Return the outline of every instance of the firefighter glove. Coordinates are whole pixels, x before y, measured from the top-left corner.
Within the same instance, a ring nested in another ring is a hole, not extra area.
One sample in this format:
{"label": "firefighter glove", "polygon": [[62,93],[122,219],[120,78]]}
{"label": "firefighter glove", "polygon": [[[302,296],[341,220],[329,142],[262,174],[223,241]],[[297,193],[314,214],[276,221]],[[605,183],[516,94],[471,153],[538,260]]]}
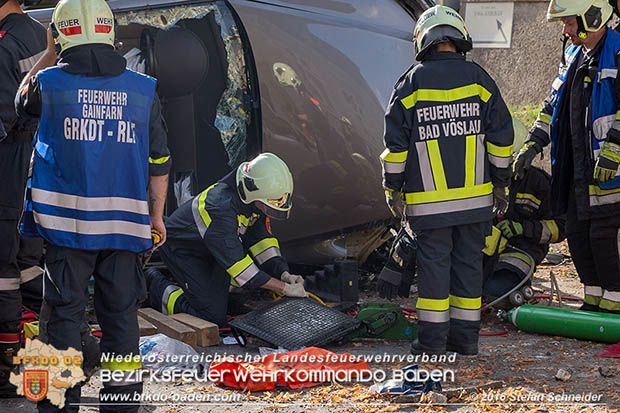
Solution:
{"label": "firefighter glove", "polygon": [[307,293],[304,288],[303,284],[293,284],[285,283],[285,286],[283,290],[283,294],[286,296],[290,297],[294,297],[303,298],[308,296]]}
{"label": "firefighter glove", "polygon": [[282,281],[289,284],[304,284],[304,279],[302,276],[298,275],[293,275],[291,274],[287,271],[286,271],[282,273],[281,277],[281,281]]}
{"label": "firefighter glove", "polygon": [[379,275],[377,283],[377,290],[379,294],[382,298],[392,299],[397,297],[402,278],[402,273],[399,271],[395,271],[391,269],[386,267],[384,267]]}
{"label": "firefighter glove", "polygon": [[617,172],[620,162],[620,145],[608,141],[605,142],[597,160],[594,171],[594,178],[601,182],[605,182],[614,178]]}
{"label": "firefighter glove", "polygon": [[504,220],[495,225],[502,233],[505,238],[510,239],[513,237],[523,235],[523,226],[519,222],[510,220]]}
{"label": "firefighter glove", "polygon": [[530,167],[535,156],[543,150],[536,142],[532,141],[527,141],[523,146],[516,157],[513,167],[513,172],[516,177],[523,177],[526,169]]}
{"label": "firefighter glove", "polygon": [[385,187],[386,201],[388,206],[390,210],[395,217],[401,217],[404,213],[404,194],[400,191],[396,191]]}
{"label": "firefighter glove", "polygon": [[493,187],[493,200],[494,204],[493,211],[496,216],[503,216],[507,211],[509,206],[509,202],[508,187]]}

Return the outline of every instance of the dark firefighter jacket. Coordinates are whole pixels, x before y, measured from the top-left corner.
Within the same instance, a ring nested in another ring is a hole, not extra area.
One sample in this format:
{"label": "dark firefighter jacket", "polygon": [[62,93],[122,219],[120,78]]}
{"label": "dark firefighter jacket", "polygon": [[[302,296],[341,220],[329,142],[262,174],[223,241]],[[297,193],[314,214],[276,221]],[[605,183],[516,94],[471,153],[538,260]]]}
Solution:
{"label": "dark firefighter jacket", "polygon": [[501,246],[497,252],[501,253],[506,244],[523,250],[533,257],[536,265],[540,264],[548,252],[549,244],[562,241],[565,237],[565,218],[554,218],[551,207],[551,180],[549,175],[541,169],[536,167],[530,167],[523,178],[510,181],[510,202],[508,210],[503,219],[519,222],[523,227],[523,234],[506,240],[498,229],[494,228],[491,236],[487,237],[487,247],[484,253],[491,255],[496,252],[496,246]]}
{"label": "dark firefighter jacket", "polygon": [[381,156],[383,168],[383,184],[386,191],[404,191],[408,216],[415,230],[435,228],[492,220],[493,186],[508,187],[511,172],[513,129],[510,114],[494,81],[481,67],[474,63],[466,61],[462,54],[441,52],[430,56],[423,62],[413,67],[400,78],[395,87],[386,113],[384,141],[386,149]]}
{"label": "dark firefighter jacket", "polygon": [[204,243],[204,254],[208,254],[224,268],[231,277],[231,285],[258,288],[268,281],[271,276],[280,279],[283,272],[289,269],[286,260],[281,256],[277,239],[272,235],[268,219],[251,205],[244,204],[239,197],[235,182],[235,175],[233,171],[218,182],[178,208],[165,222],[168,233],[168,242],[186,241]]}
{"label": "dark firefighter jacket", "polygon": [[[614,58],[616,69],[599,71],[600,54],[611,31],[585,56],[582,48],[574,59],[567,61],[568,66],[560,65],[560,74],[567,78],[562,82],[559,76],[553,83],[551,93],[546,99],[528,138],[543,147],[551,142],[550,134],[557,137],[552,149],[552,207],[555,217],[567,212],[570,191],[575,191],[576,204],[579,219],[584,219],[617,215],[620,207],[620,189],[602,190],[593,178],[596,155],[592,146],[593,133],[592,116],[593,112],[592,97],[593,83],[613,75],[614,79],[612,98],[617,108],[620,101],[620,82],[617,76],[617,68],[620,63],[620,53],[615,53]],[[601,137],[620,143],[620,109],[606,136]],[[564,83],[562,93],[557,93]]]}

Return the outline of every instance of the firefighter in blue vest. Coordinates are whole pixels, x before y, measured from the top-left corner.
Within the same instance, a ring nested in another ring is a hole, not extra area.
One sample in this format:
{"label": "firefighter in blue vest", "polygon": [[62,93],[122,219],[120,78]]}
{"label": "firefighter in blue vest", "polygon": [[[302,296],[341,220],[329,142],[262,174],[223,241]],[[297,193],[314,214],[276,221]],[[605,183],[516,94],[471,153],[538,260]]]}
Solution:
{"label": "firefighter in blue vest", "polygon": [[[147,296],[138,253],[153,248],[151,230],[160,231],[164,243],[166,231],[162,220],[170,161],[155,79],[127,70],[125,61],[114,49],[114,16],[104,0],[64,0],[55,7],[48,35],[48,49],[24,80],[16,98],[16,109],[21,116],[40,117],[34,152],[32,187],[33,215],[39,232],[48,243],[45,261],[44,299],[50,307],[46,341],[59,349],[81,349],[80,328],[88,298],[87,287],[91,273],[95,278],[95,310],[103,333],[101,352],[126,357],[102,362],[102,368],[114,371],[116,380],[105,382],[99,396],[122,395],[134,401],[142,391],[142,384],[131,372],[142,367],[139,361],[137,311],[140,302]],[[80,386],[66,390],[66,409],[77,411],[80,400]],[[57,411],[47,400],[39,403],[39,411]],[[101,411],[118,411],[118,406],[102,404]],[[123,411],[138,411],[139,403],[122,407]],[[56,49],[60,58],[56,66]]]}
{"label": "firefighter in blue vest", "polygon": [[249,162],[244,162],[236,169],[177,209],[166,221],[169,239],[160,252],[173,277],[166,277],[158,272],[147,271],[151,306],[165,314],[188,313],[225,327],[230,285],[249,289],[263,288],[293,297],[305,297],[304,280],[300,275],[290,274],[286,259],[281,256],[278,241],[271,232],[270,219],[284,220],[288,218],[292,204],[293,178],[285,162],[272,153],[262,153]]}
{"label": "firefighter in blue vest", "polygon": [[37,255],[39,259],[42,252],[42,240],[20,237],[17,229],[23,208],[24,193],[32,150],[32,139],[36,130],[36,121],[16,116],[14,105],[14,99],[20,82],[25,74],[31,69],[46,45],[45,28],[35,20],[23,13],[17,0],[0,0],[0,252],[0,306],[3,310],[0,314],[0,397],[16,396],[15,387],[9,383],[9,373],[12,366],[12,358],[19,349],[19,323],[21,319],[21,300],[20,287],[32,281],[33,270],[22,276],[21,271],[29,269],[21,257]]}
{"label": "firefighter in blue vest", "polygon": [[607,0],[552,0],[549,5],[547,17],[549,21],[562,21],[563,35],[573,43],[564,52],[557,79],[553,83],[551,92],[530,132],[525,145],[515,161],[515,170],[518,175],[522,174],[542,148],[551,143],[552,171],[551,202],[554,217],[567,213],[566,234],[572,258],[584,287],[584,299],[583,310],[613,312],[620,314],[620,263],[618,238],[620,238],[620,82],[617,77],[620,60],[620,34],[606,27],[613,11]]}
{"label": "firefighter in blue vest", "polygon": [[[511,175],[513,132],[511,116],[494,81],[480,66],[465,60],[465,53],[473,47],[461,16],[446,6],[436,6],[421,14],[415,29],[416,59],[422,63],[412,67],[397,82],[386,113],[384,142],[386,149],[381,156],[383,167],[383,182],[389,206],[394,210],[404,210],[417,239],[418,289],[417,313],[419,320],[418,337],[411,345],[412,353],[442,353],[448,350],[470,355],[477,354],[482,284],[482,251],[486,235],[490,232],[494,206],[500,215],[508,208],[506,191]],[[390,283],[398,288],[401,280],[385,271],[386,279],[379,278],[378,283]]]}

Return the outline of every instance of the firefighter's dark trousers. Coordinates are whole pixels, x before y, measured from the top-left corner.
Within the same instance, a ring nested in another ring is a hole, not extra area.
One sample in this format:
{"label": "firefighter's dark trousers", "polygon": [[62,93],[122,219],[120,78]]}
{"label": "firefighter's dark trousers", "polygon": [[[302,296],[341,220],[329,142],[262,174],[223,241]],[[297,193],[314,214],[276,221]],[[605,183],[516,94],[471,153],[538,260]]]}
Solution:
{"label": "firefighter's dark trousers", "polygon": [[0,388],[8,381],[9,370],[12,366],[12,356],[19,348],[19,336],[18,328],[21,317],[20,270],[17,258],[20,240],[18,229],[19,221],[22,214],[24,195],[30,158],[32,151],[31,143],[10,143],[0,142],[0,307],[3,311],[0,311]]}
{"label": "firefighter's dark trousers", "polygon": [[484,247],[484,240],[490,228],[490,222],[479,223],[425,230],[416,230],[418,247],[417,253],[418,271],[418,286],[419,296],[416,307],[419,320],[418,331],[418,341],[425,350],[444,351],[447,343],[456,348],[467,350],[477,349],[480,319],[481,296],[483,273],[483,259],[481,251]]}
{"label": "firefighter's dark trousers", "polygon": [[160,250],[163,259],[172,276],[172,280],[160,274],[155,274],[150,282],[149,291],[150,303],[152,307],[166,314],[187,313],[222,326],[226,326],[226,319],[230,282],[230,277],[224,268],[217,263],[210,255],[207,249],[200,243],[189,241],[168,240]]}
{"label": "firefighter's dark trousers", "polygon": [[569,201],[566,226],[566,232],[571,255],[581,281],[584,285],[585,293],[583,302],[593,309],[597,307],[604,311],[611,311],[620,313],[620,214],[609,217],[578,220],[574,196]]}
{"label": "firefighter's dark trousers", "polygon": [[[95,279],[94,303],[98,321],[102,330],[101,351],[103,355],[138,356],[139,332],[137,320],[137,311],[139,304],[146,296],[145,282],[137,254],[132,252],[115,250],[89,251],[49,245],[45,259],[44,299],[49,307],[49,316],[47,322],[47,342],[60,350],[71,348],[81,351],[81,328],[88,299],[88,282],[92,273]],[[142,392],[142,383],[129,379],[131,370],[140,369],[141,363],[128,357],[122,361],[111,359],[102,363],[102,369],[124,371],[120,375],[126,375],[127,380],[104,383],[104,387],[100,392],[100,398],[110,394],[126,394],[132,397]],[[81,388],[77,386],[66,390],[66,404],[64,410],[78,412]],[[103,412],[137,412],[139,404],[121,406],[102,404],[99,409]],[[60,411],[46,400],[38,404],[39,412]]]}

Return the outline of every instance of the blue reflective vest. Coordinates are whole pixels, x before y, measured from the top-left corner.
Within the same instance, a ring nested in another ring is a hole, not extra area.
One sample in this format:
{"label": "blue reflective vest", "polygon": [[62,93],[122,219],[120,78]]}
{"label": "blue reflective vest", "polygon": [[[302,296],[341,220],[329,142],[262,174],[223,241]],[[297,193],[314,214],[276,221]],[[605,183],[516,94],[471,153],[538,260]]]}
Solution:
{"label": "blue reflective vest", "polygon": [[153,78],[127,70],[119,76],[105,77],[91,77],[69,74],[56,66],[38,73],[42,102],[42,116],[36,137],[32,187],[33,212],[39,233],[47,240],[56,245],[89,250],[116,249],[137,252],[144,251],[152,246],[149,212],[147,199],[149,147],[149,121],[156,83]]}
{"label": "blue reflective vest", "polygon": [[[620,50],[620,34],[612,30],[608,30],[600,55],[596,79],[593,79],[592,100],[591,105],[592,109],[591,142],[590,147],[592,158],[596,160],[601,151],[603,144],[607,137],[607,133],[616,121],[616,116],[618,109],[615,93],[615,82],[618,70],[615,61],[615,57]],[[557,79],[553,82],[552,103],[554,108],[551,123],[551,149],[552,163],[555,163],[559,128],[555,127],[557,123],[561,100],[564,92],[566,79],[571,66],[575,62],[582,46],[570,45],[565,52],[566,66],[561,65]],[[598,187],[604,190],[620,188],[620,175],[604,183],[597,182]],[[590,189],[590,206],[605,204],[606,202],[598,199],[598,191]],[[620,130],[620,123],[616,126]]]}

